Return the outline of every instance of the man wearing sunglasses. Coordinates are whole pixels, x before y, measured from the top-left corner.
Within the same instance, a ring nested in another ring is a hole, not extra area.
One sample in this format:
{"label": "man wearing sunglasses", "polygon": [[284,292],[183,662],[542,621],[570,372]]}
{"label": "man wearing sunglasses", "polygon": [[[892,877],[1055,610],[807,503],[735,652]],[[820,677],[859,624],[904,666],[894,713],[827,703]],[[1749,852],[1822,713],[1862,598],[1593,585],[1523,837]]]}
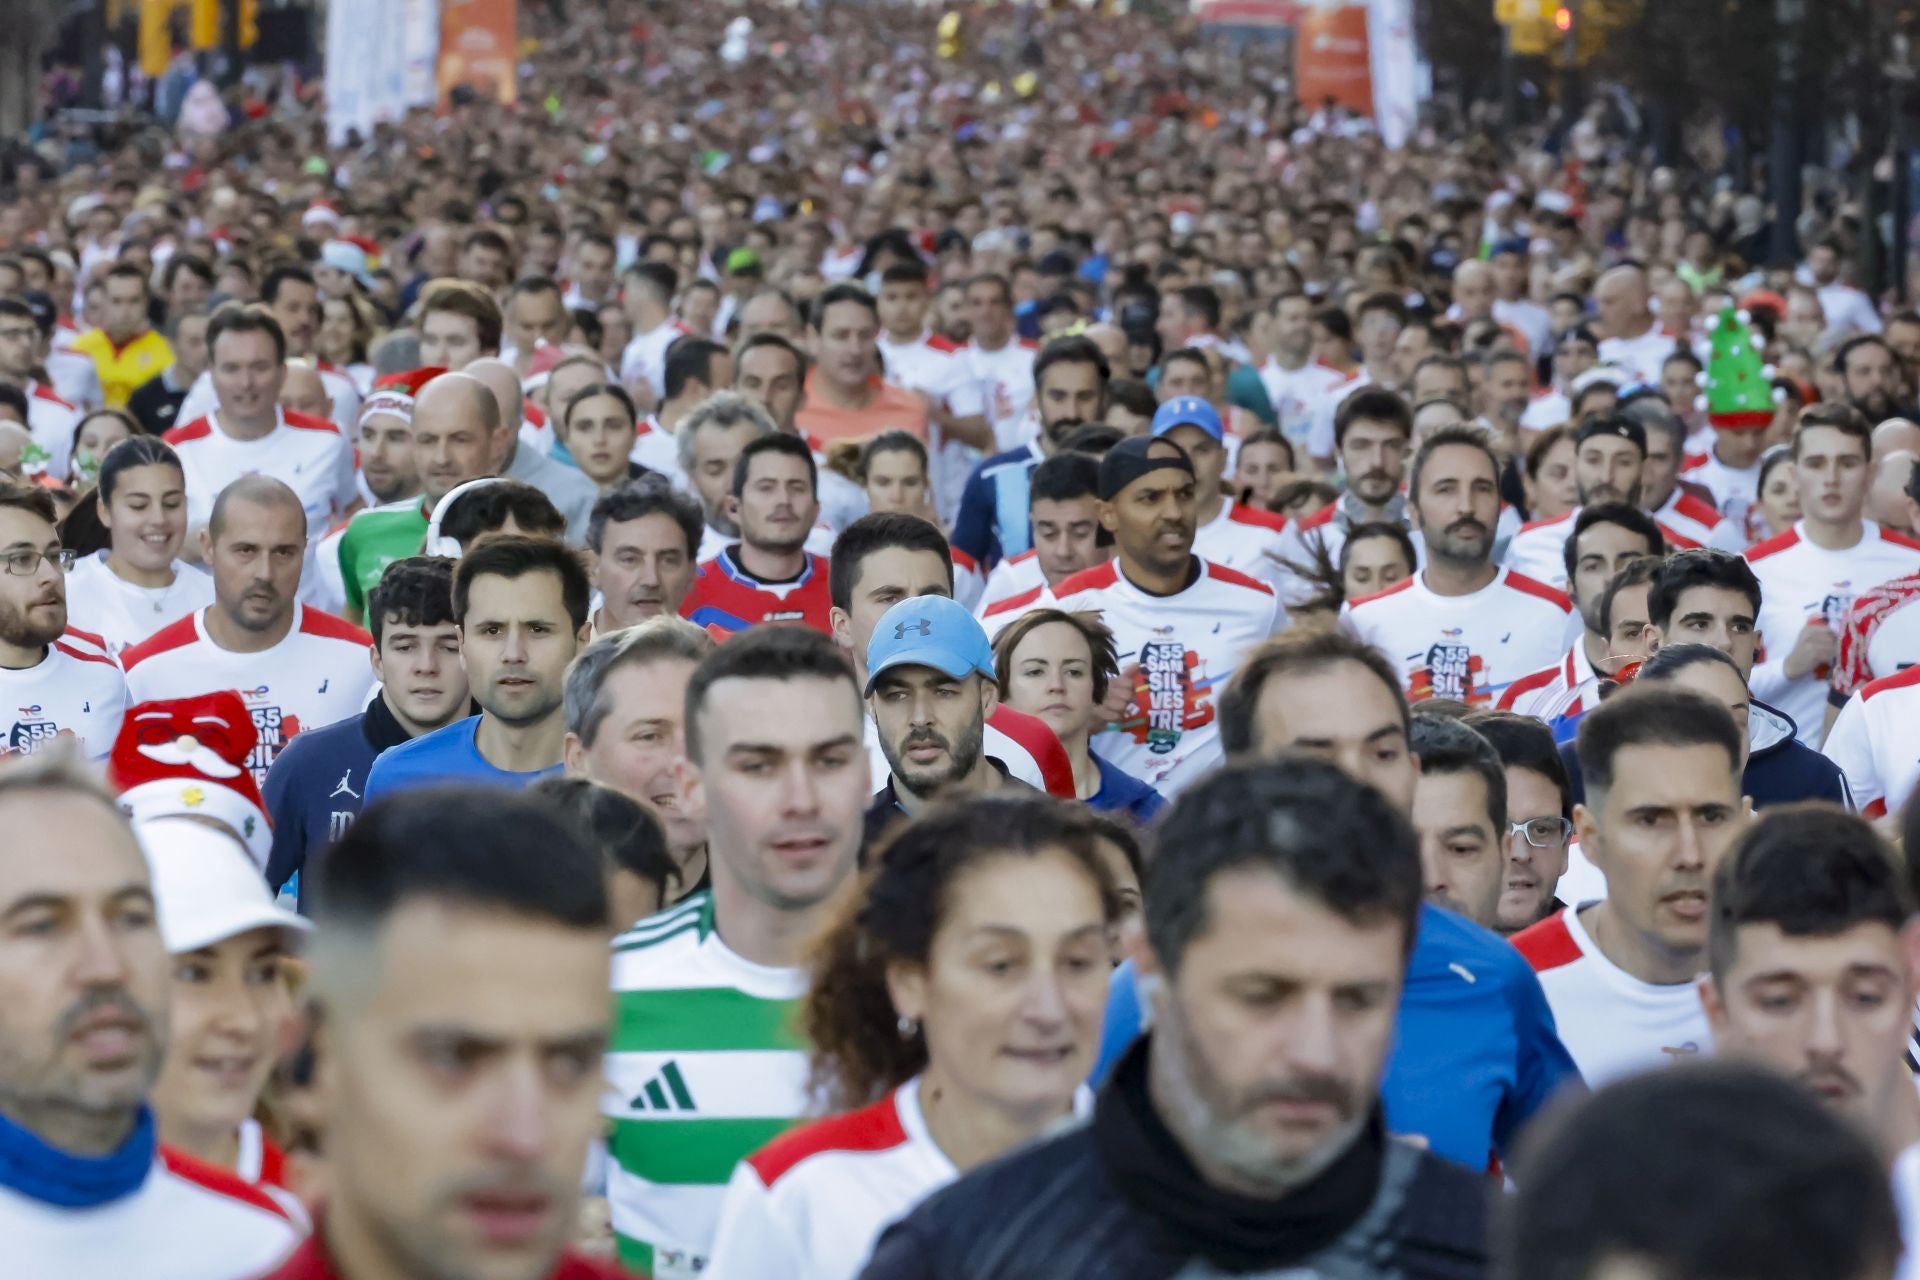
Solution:
{"label": "man wearing sunglasses", "polygon": [[1533,718],[1510,712],[1484,711],[1470,715],[1462,722],[1486,740],[1498,755],[1505,773],[1505,818],[1509,836],[1504,874],[1491,928],[1509,936],[1565,908],[1556,891],[1569,864],[1573,803],[1568,776],[1550,729]]}
{"label": "man wearing sunglasses", "polygon": [[28,754],[59,739],[78,739],[87,758],[102,759],[109,754],[128,703],[126,679],[98,637],[67,630],[66,572],[73,564],[73,553],[60,547],[53,499],[44,488],[0,481],[0,758]]}

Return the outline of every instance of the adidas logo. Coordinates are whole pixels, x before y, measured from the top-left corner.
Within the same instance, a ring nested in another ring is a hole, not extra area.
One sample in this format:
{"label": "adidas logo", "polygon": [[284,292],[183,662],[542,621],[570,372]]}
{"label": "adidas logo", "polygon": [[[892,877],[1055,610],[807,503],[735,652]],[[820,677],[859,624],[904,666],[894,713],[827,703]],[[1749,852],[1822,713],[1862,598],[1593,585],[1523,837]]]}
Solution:
{"label": "adidas logo", "polygon": [[675,1062],[669,1061],[654,1078],[646,1082],[639,1093],[632,1098],[629,1105],[635,1111],[669,1112],[673,1111],[692,1112],[698,1109]]}

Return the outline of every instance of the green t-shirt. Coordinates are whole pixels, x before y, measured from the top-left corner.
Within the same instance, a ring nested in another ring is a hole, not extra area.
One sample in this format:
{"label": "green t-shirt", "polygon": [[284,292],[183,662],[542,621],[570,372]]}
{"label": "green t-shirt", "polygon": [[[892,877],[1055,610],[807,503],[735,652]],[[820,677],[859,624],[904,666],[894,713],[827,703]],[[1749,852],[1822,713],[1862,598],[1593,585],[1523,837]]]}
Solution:
{"label": "green t-shirt", "polygon": [[711,893],[702,893],[638,924],[613,942],[614,1027],[606,1067],[608,1086],[603,1103],[609,1159],[607,1191],[621,1262],[638,1273],[662,1280],[692,1280],[706,1265],[728,1180],[737,1164],[799,1121],[808,1111],[808,1055],[797,1025],[798,1005],[807,987],[807,970],[759,966],[730,951],[715,929]]}
{"label": "green t-shirt", "polygon": [[339,542],[338,557],[348,606],[357,617],[365,618],[367,595],[393,561],[421,554],[429,525],[422,498],[414,497],[359,512],[351,519]]}

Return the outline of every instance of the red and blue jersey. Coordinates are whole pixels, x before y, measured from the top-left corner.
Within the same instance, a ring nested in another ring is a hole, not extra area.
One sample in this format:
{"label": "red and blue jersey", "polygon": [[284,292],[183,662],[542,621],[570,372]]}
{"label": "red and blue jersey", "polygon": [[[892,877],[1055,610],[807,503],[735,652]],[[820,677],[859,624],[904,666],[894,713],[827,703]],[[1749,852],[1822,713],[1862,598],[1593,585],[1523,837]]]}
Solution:
{"label": "red and blue jersey", "polygon": [[739,544],[733,544],[698,566],[695,581],[681,605],[681,615],[698,625],[736,632],[767,623],[801,624],[831,635],[828,563],[827,558],[807,552],[803,568],[794,578],[783,581],[763,581],[747,573],[738,563]]}

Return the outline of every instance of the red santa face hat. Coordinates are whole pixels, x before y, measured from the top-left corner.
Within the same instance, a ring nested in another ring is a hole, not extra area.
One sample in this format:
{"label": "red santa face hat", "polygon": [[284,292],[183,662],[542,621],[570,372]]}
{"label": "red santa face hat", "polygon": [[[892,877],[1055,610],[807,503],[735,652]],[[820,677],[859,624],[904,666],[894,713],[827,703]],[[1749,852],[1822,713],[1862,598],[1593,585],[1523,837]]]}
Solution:
{"label": "red santa face hat", "polygon": [[420,391],[429,381],[447,371],[442,367],[421,367],[384,376],[378,379],[361,405],[359,421],[363,423],[376,414],[389,414],[410,423],[414,406]]}
{"label": "red santa face hat", "polygon": [[108,781],[118,793],[120,808],[136,823],[167,816],[197,817],[228,829],[240,840],[259,869],[264,871],[271,846],[271,825],[265,804],[247,763],[258,742],[258,733],[241,697],[231,690],[196,697],[140,703],[128,710],[108,761]]}

